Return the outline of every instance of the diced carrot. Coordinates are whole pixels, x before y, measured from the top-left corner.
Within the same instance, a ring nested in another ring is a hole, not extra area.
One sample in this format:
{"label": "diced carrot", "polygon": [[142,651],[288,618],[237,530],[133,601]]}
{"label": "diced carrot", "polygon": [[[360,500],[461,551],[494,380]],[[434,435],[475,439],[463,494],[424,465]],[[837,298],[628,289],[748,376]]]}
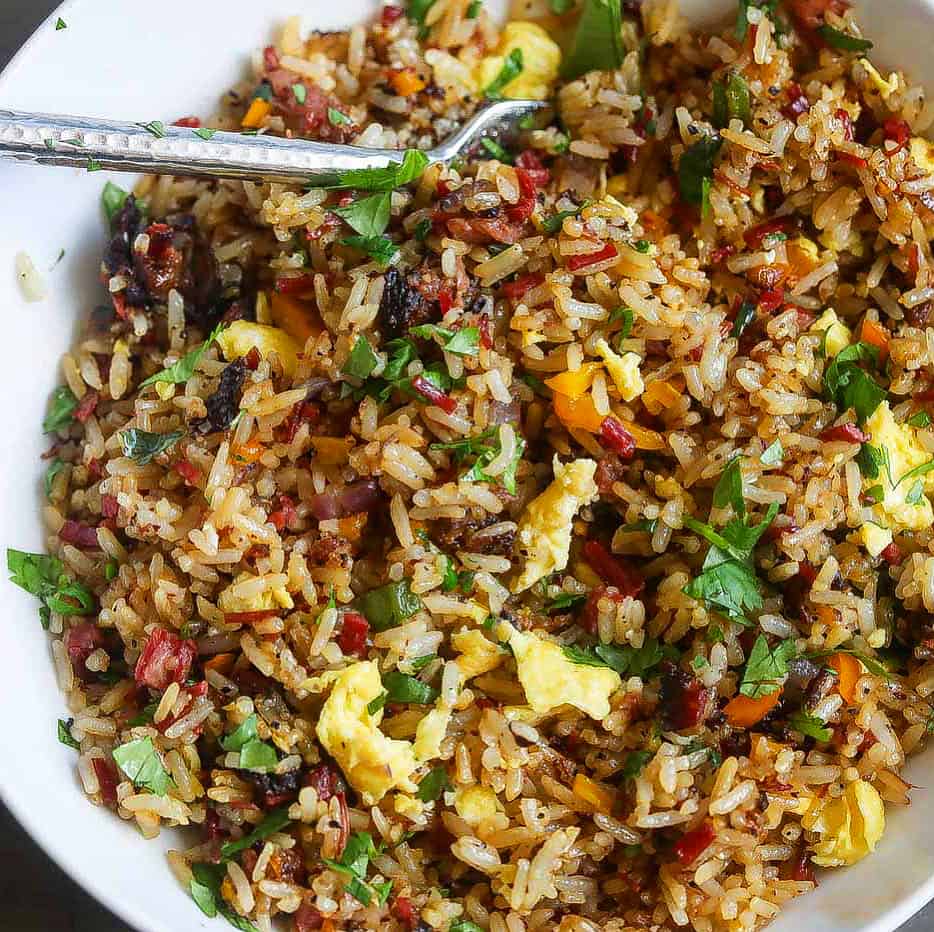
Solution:
{"label": "diced carrot", "polygon": [[735,727],[749,728],[756,724],[776,706],[780,698],[782,690],[778,689],[773,692],[757,698],[753,698],[740,694],[734,697],[723,709],[729,723]]}
{"label": "diced carrot", "polygon": [[609,789],[591,779],[582,773],[578,773],[573,780],[572,790],[574,794],[592,805],[594,809],[605,815],[609,815],[613,808],[615,800],[615,794]]}
{"label": "diced carrot", "polygon": [[346,463],[348,454],[352,444],[344,438],[324,437],[312,437],[311,442],[316,452],[316,462],[326,465],[340,465]]}
{"label": "diced carrot", "polygon": [[852,705],[855,701],[856,696],[855,689],[857,681],[862,674],[862,667],[859,661],[853,655],[842,653],[835,653],[828,658],[828,666],[837,673],[836,690],[848,705]]}
{"label": "diced carrot", "polygon": [[368,519],[368,512],[359,512],[339,519],[338,524],[338,531],[341,536],[352,542],[359,539]]}
{"label": "diced carrot", "polygon": [[664,450],[667,446],[665,439],[659,432],[645,428],[635,423],[622,418],[618,417],[620,424],[628,431],[635,441],[637,448],[645,450]]}
{"label": "diced carrot", "polygon": [[256,129],[261,127],[264,121],[270,113],[272,108],[270,103],[260,98],[256,98],[251,103],[241,122],[241,127]]}
{"label": "diced carrot", "polygon": [[404,69],[392,71],[389,76],[389,82],[395,91],[397,95],[405,97],[416,93],[422,90],[426,87],[425,81],[420,78],[413,68],[404,68]]}
{"label": "diced carrot", "polygon": [[656,416],[663,410],[671,407],[680,400],[682,394],[672,383],[662,380],[647,383],[641,399],[647,410]]}
{"label": "diced carrot", "polygon": [[554,411],[566,428],[573,429],[581,429],[594,433],[599,433],[604,417],[598,413],[590,396],[586,395],[573,399],[564,394],[556,393],[553,398]]}
{"label": "diced carrot", "polygon": [[828,628],[832,627],[837,621],[837,614],[835,609],[828,605],[821,604],[816,607],[816,615],[819,622],[823,625]]}
{"label": "diced carrot", "polygon": [[861,327],[860,336],[860,340],[877,347],[880,352],[880,360],[884,359],[888,352],[889,334],[885,327],[878,322],[864,317]]}
{"label": "diced carrot", "polygon": [[238,463],[252,464],[259,460],[265,449],[265,445],[256,440],[251,439],[245,443],[234,446],[231,451],[231,455],[233,460]]}
{"label": "diced carrot", "polygon": [[223,675],[227,675],[233,667],[236,657],[235,653],[222,653],[214,656],[204,662],[203,666],[205,670],[210,670],[221,673]]}
{"label": "diced carrot", "polygon": [[545,384],[553,390],[574,400],[578,399],[587,392],[592,384],[596,374],[602,367],[600,363],[584,363],[576,371],[565,371],[545,380]]}
{"label": "diced carrot", "polygon": [[312,303],[281,293],[273,292],[268,295],[271,317],[276,326],[283,330],[295,339],[302,347],[309,337],[317,337],[323,331],[323,325],[315,307]]}

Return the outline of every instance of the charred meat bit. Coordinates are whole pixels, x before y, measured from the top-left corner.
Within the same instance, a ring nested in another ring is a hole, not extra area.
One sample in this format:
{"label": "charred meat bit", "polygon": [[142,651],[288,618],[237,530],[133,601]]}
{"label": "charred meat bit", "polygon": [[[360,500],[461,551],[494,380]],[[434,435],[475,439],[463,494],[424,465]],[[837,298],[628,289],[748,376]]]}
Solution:
{"label": "charred meat bit", "polygon": [[274,808],[297,797],[302,784],[300,770],[294,770],[281,775],[241,770],[239,775],[254,785],[262,798],[262,804],[265,809]]}
{"label": "charred meat bit", "polygon": [[714,710],[714,692],[710,689],[704,688],[698,680],[673,664],[664,664],[661,682],[660,703],[663,726],[673,730],[682,730],[695,728],[707,719]]}
{"label": "charred meat bit", "polygon": [[421,293],[409,283],[405,275],[394,268],[390,268],[385,275],[385,283],[379,306],[378,316],[384,335],[390,338],[398,337],[407,332],[410,326],[421,321],[427,313],[426,305]]}
{"label": "charred meat bit", "polygon": [[156,628],[150,635],[136,665],[135,677],[137,684],[159,690],[164,690],[173,682],[183,684],[197,655],[197,646],[193,640],[183,640],[177,635],[162,628]]}
{"label": "charred meat bit", "polygon": [[194,420],[191,424],[192,429],[203,434],[228,429],[238,412],[241,392],[248,368],[242,358],[231,363],[222,371],[216,391],[206,399],[205,404],[207,411],[206,417]]}

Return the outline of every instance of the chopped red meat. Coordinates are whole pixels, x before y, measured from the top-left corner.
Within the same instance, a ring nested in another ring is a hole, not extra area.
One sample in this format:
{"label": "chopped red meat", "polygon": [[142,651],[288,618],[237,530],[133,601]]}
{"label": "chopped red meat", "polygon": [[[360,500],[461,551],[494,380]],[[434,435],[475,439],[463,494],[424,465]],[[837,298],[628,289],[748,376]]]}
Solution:
{"label": "chopped red meat", "polygon": [[620,557],[612,554],[599,542],[591,540],[586,542],[583,549],[585,559],[594,571],[608,584],[617,588],[624,596],[637,597],[644,588],[644,580],[639,573]]}
{"label": "chopped red meat", "polygon": [[779,233],[787,234],[793,228],[793,220],[789,217],[781,217],[765,222],[747,230],[744,234],[744,239],[748,248],[759,248],[767,238]]}
{"label": "chopped red meat", "polygon": [[173,126],[193,129],[201,127],[201,121],[199,117],[195,116],[189,116],[180,118],[173,123]]}
{"label": "chopped red meat", "polygon": [[452,414],[456,408],[456,401],[422,375],[417,375],[411,381],[411,388],[426,401],[440,408],[448,414]]}
{"label": "chopped red meat", "polygon": [[279,499],[279,508],[269,514],[269,520],[280,533],[284,530],[291,524],[294,523],[298,516],[297,510],[293,501],[288,495],[280,494]]}
{"label": "chopped red meat", "polygon": [[384,6],[381,12],[381,22],[384,27],[388,26],[397,21],[404,15],[404,11],[402,7],[389,4]]}
{"label": "chopped red meat", "polygon": [[904,556],[898,544],[893,541],[882,550],[880,555],[885,562],[891,566],[898,566],[903,562]]}
{"label": "chopped red meat", "polygon": [[567,261],[567,268],[572,271],[578,271],[606,260],[614,258],[618,255],[618,251],[613,243],[606,243],[602,248],[595,252],[570,256]]}
{"label": "chopped red meat", "polygon": [[99,784],[99,790],[102,802],[110,808],[117,808],[117,787],[120,781],[116,766],[109,758],[92,758],[92,765]]}
{"label": "chopped red meat", "polygon": [[889,157],[893,156],[907,145],[911,137],[911,127],[907,122],[901,119],[890,117],[883,122],[883,130],[885,138],[896,143],[894,147],[885,149],[885,153]]}
{"label": "chopped red meat", "polygon": [[75,419],[82,423],[86,422],[94,412],[99,402],[100,397],[97,391],[89,389],[82,397],[75,408],[74,415]]}
{"label": "chopped red meat", "polygon": [[344,612],[342,619],[342,628],[338,638],[338,644],[345,655],[351,655],[364,656],[366,652],[367,637],[369,632],[369,624],[364,616],[355,612]]}
{"label": "chopped red meat", "polygon": [[97,529],[71,519],[67,519],[62,526],[58,533],[59,538],[63,541],[85,550],[100,550],[97,537]]}
{"label": "chopped red meat", "polygon": [[509,221],[506,217],[485,218],[477,217],[454,217],[445,220],[449,235],[468,243],[479,244],[486,244],[490,242],[496,242],[506,244],[512,244],[518,241],[523,235],[523,224]]}
{"label": "chopped red meat", "polygon": [[868,165],[867,159],[848,152],[837,152],[836,154],[838,159],[852,165],[857,168],[866,168]]}
{"label": "chopped red meat", "polygon": [[119,503],[115,496],[108,494],[101,495],[101,513],[104,518],[113,519],[117,517],[119,513]]}
{"label": "chopped red meat", "polygon": [[788,94],[789,102],[781,111],[784,116],[789,119],[795,121],[799,115],[808,112],[810,108],[810,104],[808,99],[800,85],[796,83],[791,83],[788,87]]}
{"label": "chopped red meat", "polygon": [[418,922],[418,915],[410,899],[402,896],[397,896],[393,902],[391,907],[391,911],[394,917],[406,925],[409,930],[414,930]]}
{"label": "chopped red meat", "polygon": [[848,423],[831,427],[823,431],[820,436],[820,439],[826,442],[831,442],[835,441],[861,444],[865,442],[870,438],[866,434],[854,424]]}
{"label": "chopped red meat", "polygon": [[325,918],[311,901],[310,899],[304,899],[295,913],[293,919],[293,926],[294,932],[316,932],[324,927]]}
{"label": "chopped red meat", "polygon": [[67,630],[64,639],[65,647],[73,668],[76,675],[83,680],[93,679],[96,674],[86,668],[86,661],[91,653],[105,645],[105,636],[103,631],[91,622],[83,622]]}
{"label": "chopped red meat", "polygon": [[176,462],[173,466],[174,470],[182,477],[186,484],[193,487],[197,485],[201,475],[200,470],[193,464],[187,460],[183,459]]}
{"label": "chopped red meat", "polygon": [[711,254],[710,261],[712,265],[716,265],[722,262],[736,252],[736,247],[730,243],[714,250]]}
{"label": "chopped red meat", "polygon": [[636,448],[635,440],[629,431],[615,418],[607,415],[603,420],[600,427],[599,442],[607,449],[617,454],[621,459],[628,460],[634,456]]}
{"label": "chopped red meat", "polygon": [[840,17],[850,5],[846,0],[788,0],[787,6],[797,25],[805,31],[812,31],[823,25],[825,16],[828,11]]}
{"label": "chopped red meat", "polygon": [[157,628],[152,631],[138,660],[135,670],[135,679],[138,684],[159,690],[164,690],[173,682],[183,684],[197,655],[197,646],[193,640],[184,640],[177,635],[163,628]]}
{"label": "chopped red meat", "polygon": [[834,113],[835,118],[840,122],[843,128],[844,136],[845,141],[854,141],[854,133],[852,120],[848,111],[842,108],[837,108]]}
{"label": "chopped red meat", "polygon": [[792,879],[796,881],[805,881],[816,883],[816,877],[810,859],[810,854],[802,843],[797,852],[793,862]]}
{"label": "chopped red meat", "polygon": [[781,307],[785,300],[785,295],[783,289],[770,289],[760,293],[757,303],[757,307],[765,313],[770,313]]}
{"label": "chopped red meat", "polygon": [[506,213],[510,220],[518,222],[525,222],[532,215],[537,201],[536,188],[533,172],[527,171],[521,168],[517,168],[516,173],[520,189],[520,197],[516,204],[507,208]]}
{"label": "chopped red meat", "polygon": [[697,828],[684,834],[674,846],[674,851],[681,864],[686,866],[694,862],[701,853],[709,847],[716,837],[716,833],[712,822],[708,820],[704,822]]}
{"label": "chopped red meat", "polygon": [[315,789],[319,800],[327,801],[337,793],[339,783],[337,774],[333,767],[326,763],[322,763],[307,773],[304,780],[304,785]]}
{"label": "chopped red meat", "polygon": [[501,290],[507,298],[518,301],[522,299],[526,292],[540,285],[544,282],[544,276],[540,274],[528,274],[516,278],[514,281],[506,283],[501,286]]}
{"label": "chopped red meat", "polygon": [[547,185],[550,180],[550,171],[545,167],[537,154],[532,150],[525,150],[516,157],[515,164],[517,168],[526,172],[536,186],[541,187]]}

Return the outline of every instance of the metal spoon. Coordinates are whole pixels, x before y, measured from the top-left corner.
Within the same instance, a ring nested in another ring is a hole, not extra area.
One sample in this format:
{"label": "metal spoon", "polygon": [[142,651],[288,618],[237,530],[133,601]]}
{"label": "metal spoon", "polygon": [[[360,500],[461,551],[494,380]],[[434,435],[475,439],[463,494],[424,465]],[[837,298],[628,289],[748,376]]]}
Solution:
{"label": "metal spoon", "polygon": [[[378,168],[402,161],[404,150],[359,147],[269,136],[205,130],[201,131],[158,123],[142,124],[116,122],[87,118],[0,110],[0,158],[35,164],[187,176],[199,176],[256,181],[313,183],[316,177],[353,169]],[[505,100],[488,105],[473,116],[456,134],[425,153],[431,162],[444,162],[471,153],[485,137],[509,141],[522,118],[539,114],[549,105],[533,100]]]}

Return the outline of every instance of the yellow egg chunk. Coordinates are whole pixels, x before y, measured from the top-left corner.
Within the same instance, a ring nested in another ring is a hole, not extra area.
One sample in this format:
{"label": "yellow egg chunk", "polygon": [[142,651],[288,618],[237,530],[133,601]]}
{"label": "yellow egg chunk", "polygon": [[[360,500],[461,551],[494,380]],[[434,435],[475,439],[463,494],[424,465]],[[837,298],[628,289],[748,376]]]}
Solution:
{"label": "yellow egg chunk", "polygon": [[834,357],[851,343],[852,333],[848,327],[840,321],[838,316],[832,308],[828,308],[810,327],[811,332],[824,332],[823,348],[827,357]]}
{"label": "yellow egg chunk", "polygon": [[424,809],[424,804],[416,798],[402,794],[397,794],[393,799],[393,806],[396,812],[405,817],[412,819],[418,818],[422,813]]}
{"label": "yellow egg chunk", "polygon": [[239,320],[226,327],[216,338],[226,360],[231,361],[246,355],[254,346],[263,358],[267,358],[273,352],[277,353],[286,375],[293,375],[297,366],[297,358],[301,348],[296,341],[283,330],[276,327]]}
{"label": "yellow egg chunk", "polygon": [[885,828],[884,804],[879,794],[872,785],[862,780],[856,780],[847,786],[842,796],[823,803],[816,801],[802,818],[802,823],[806,829],[820,834],[820,841],[814,846],[815,854],[812,861],[820,866],[828,867],[853,864],[872,852],[881,838]]}
{"label": "yellow egg chunk", "polygon": [[491,671],[500,665],[506,656],[505,652],[485,636],[478,628],[454,633],[451,638],[452,647],[461,654],[455,659],[464,681]]}
{"label": "yellow egg chunk", "polygon": [[417,725],[413,749],[416,758],[420,761],[426,761],[439,756],[441,743],[445,736],[452,713],[450,707],[439,706],[431,710]]}
{"label": "yellow egg chunk", "polygon": [[860,58],[859,63],[866,71],[871,81],[876,87],[883,99],[886,99],[898,89],[898,76],[891,72],[887,81],[876,68],[871,63],[867,58]]}
{"label": "yellow egg chunk", "polygon": [[878,557],[886,547],[892,543],[893,535],[891,530],[870,522],[866,522],[859,529],[859,539],[871,557]]}
{"label": "yellow egg chunk", "polygon": [[229,613],[253,612],[271,610],[279,607],[290,609],[294,607],[294,602],[285,588],[263,589],[259,583],[252,583],[258,578],[248,573],[240,573],[233,582],[220,592],[217,603],[222,612]]}
{"label": "yellow egg chunk", "polygon": [[417,790],[410,778],[417,765],[412,744],[407,741],[389,738],[379,730],[383,715],[382,709],[371,715],[367,706],[384,692],[378,665],[371,661],[362,661],[339,671],[332,671],[305,682],[304,686],[313,692],[331,687],[331,691],[321,710],[316,727],[317,739],[338,764],[350,784],[361,794],[366,805],[376,804],[391,788],[413,793]]}
{"label": "yellow egg chunk", "polygon": [[934,471],[915,478],[903,478],[912,470],[931,460],[931,456],[918,440],[916,428],[896,422],[887,401],[882,402],[865,424],[872,446],[885,450],[888,457],[888,468],[882,467],[877,478],[862,477],[864,490],[881,484],[884,493],[882,501],[871,508],[874,523],[893,531],[906,530],[925,530],[934,522],[934,510],[926,493],[934,492]]}
{"label": "yellow egg chunk", "polygon": [[596,352],[604,361],[612,379],[624,401],[631,402],[644,393],[645,387],[640,371],[641,357],[632,351],[619,356],[602,337],[595,345]]}
{"label": "yellow egg chunk", "polygon": [[516,49],[521,50],[523,58],[523,70],[502,89],[502,96],[509,98],[521,98],[544,100],[551,96],[551,87],[557,78],[561,63],[561,50],[542,27],[530,22],[513,21],[506,24],[502,31],[499,43],[493,54],[480,60],[477,65],[477,83],[480,88],[486,88],[497,78],[509,54]]}
{"label": "yellow egg chunk", "polygon": [[921,137],[912,137],[910,141],[910,153],[912,158],[919,167],[926,172],[930,173],[934,173],[934,143],[931,142]]}
{"label": "yellow egg chunk", "polygon": [[560,646],[533,633],[523,633],[510,628],[509,642],[516,660],[518,676],[529,705],[536,714],[543,715],[563,705],[571,705],[599,722],[610,712],[609,698],[621,685],[621,676],[609,667],[594,667],[575,664],[566,657]]}
{"label": "yellow egg chunk", "polygon": [[554,479],[547,489],[528,505],[520,520],[518,531],[518,543],[526,558],[525,567],[513,587],[513,592],[522,592],[544,577],[566,567],[569,555],[573,520],[579,509],[595,500],[599,492],[594,481],[597,462],[589,459],[579,459],[563,465],[556,456],[554,460]]}
{"label": "yellow egg chunk", "polygon": [[478,785],[473,785],[456,790],[454,804],[457,814],[472,826],[476,827],[496,816],[502,809],[496,794],[490,788]]}

